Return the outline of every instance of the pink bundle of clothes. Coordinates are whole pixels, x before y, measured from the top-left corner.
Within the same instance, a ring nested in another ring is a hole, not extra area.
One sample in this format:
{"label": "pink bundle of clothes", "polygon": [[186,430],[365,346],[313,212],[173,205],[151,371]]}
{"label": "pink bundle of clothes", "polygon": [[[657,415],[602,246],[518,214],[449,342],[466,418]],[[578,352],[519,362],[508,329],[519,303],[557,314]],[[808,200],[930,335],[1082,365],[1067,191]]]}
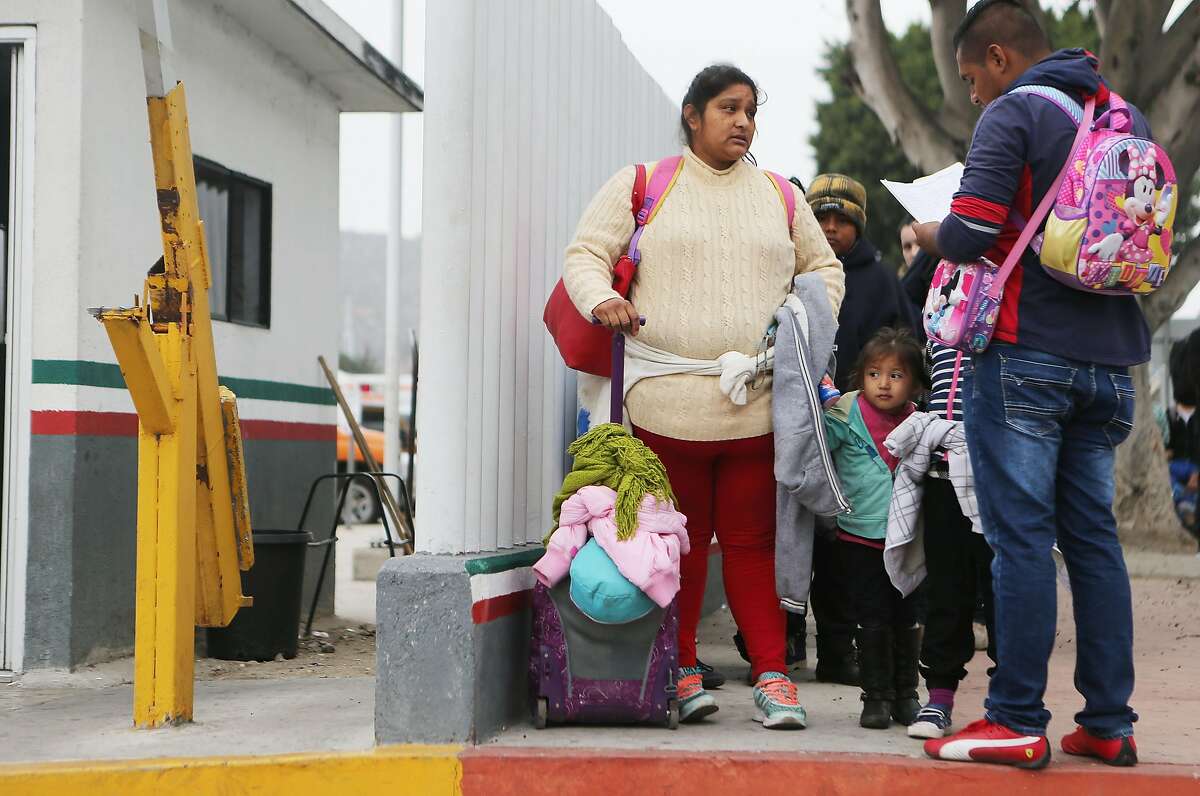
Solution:
{"label": "pink bundle of clothes", "polygon": [[687,519],[670,504],[647,493],[639,509],[635,536],[624,540],[618,540],[615,518],[616,491],[604,486],[585,486],[562,504],[559,526],[550,537],[545,554],[533,567],[537,579],[549,589],[568,575],[573,558],[592,536],[615,564],[622,575],[640,589],[659,606],[667,607],[680,589],[680,557],[688,553],[690,546],[685,525]]}

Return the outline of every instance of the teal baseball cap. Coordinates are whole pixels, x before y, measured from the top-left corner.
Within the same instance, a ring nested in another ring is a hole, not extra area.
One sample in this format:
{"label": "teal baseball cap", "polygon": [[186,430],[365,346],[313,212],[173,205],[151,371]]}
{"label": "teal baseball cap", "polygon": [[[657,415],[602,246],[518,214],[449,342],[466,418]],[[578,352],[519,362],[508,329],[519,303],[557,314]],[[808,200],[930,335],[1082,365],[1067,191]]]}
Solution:
{"label": "teal baseball cap", "polygon": [[622,624],[636,620],[648,614],[656,605],[643,591],[622,575],[616,565],[602,547],[592,537],[575,557],[570,568],[570,597],[575,606],[593,621],[604,624]]}

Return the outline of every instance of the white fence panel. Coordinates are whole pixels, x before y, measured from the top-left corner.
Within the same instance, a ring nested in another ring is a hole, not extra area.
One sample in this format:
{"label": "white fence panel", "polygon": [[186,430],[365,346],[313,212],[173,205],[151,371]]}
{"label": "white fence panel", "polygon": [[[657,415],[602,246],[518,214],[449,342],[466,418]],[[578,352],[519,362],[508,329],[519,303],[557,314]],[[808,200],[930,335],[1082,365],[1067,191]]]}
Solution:
{"label": "white fence panel", "polygon": [[657,158],[678,150],[678,110],[627,49],[613,23],[593,0],[440,0],[427,6],[423,261],[417,475],[417,548],[423,552],[452,553],[497,550],[540,540],[550,526],[550,503],[559,485],[574,412],[574,381],[563,367],[540,319],[543,304],[561,273],[562,257],[582,210],[600,185],[621,166]]}

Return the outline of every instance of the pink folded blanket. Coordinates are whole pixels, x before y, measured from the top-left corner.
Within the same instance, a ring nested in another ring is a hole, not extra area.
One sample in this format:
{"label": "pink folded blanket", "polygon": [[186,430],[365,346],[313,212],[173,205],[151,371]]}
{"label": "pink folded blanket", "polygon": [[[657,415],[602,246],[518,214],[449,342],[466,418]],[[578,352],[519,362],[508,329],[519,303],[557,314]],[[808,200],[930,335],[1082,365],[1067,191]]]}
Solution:
{"label": "pink folded blanket", "polygon": [[667,607],[678,591],[680,584],[680,557],[688,553],[690,545],[686,530],[686,517],[677,511],[672,503],[647,494],[640,505],[635,536],[625,540],[618,540],[615,519],[616,492],[609,487],[595,485],[582,488],[562,504],[559,526],[550,537],[545,555],[532,567],[538,580],[548,587],[555,585],[567,575],[574,557],[591,535],[613,561],[621,574],[639,588],[658,605]]}

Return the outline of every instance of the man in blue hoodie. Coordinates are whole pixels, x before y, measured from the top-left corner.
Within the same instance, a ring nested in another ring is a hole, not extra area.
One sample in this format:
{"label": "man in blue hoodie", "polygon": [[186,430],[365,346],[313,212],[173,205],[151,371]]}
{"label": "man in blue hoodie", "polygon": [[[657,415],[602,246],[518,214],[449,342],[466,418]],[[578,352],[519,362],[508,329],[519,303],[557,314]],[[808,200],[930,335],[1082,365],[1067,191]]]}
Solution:
{"label": "man in blue hoodie", "polygon": [[[1045,735],[1050,715],[1043,702],[1056,625],[1056,583],[1051,548],[1057,540],[1069,570],[1077,636],[1076,686],[1086,703],[1075,718],[1079,727],[1061,741],[1064,752],[1093,756],[1113,765],[1134,765],[1133,723],[1138,718],[1128,703],[1134,683],[1130,586],[1112,510],[1114,449],[1132,429],[1134,390],[1127,368],[1150,359],[1150,333],[1134,297],[1087,294],[1061,285],[1043,271],[1035,253],[1027,249],[1007,282],[993,343],[976,358],[965,410],[966,429],[984,530],[995,555],[993,566],[998,664],[989,684],[985,718],[949,737],[925,742],[926,754],[943,759],[985,761],[1038,769],[1050,761],[1050,747]],[[1016,0],[981,0],[965,17],[954,38],[960,74],[971,86],[972,102],[985,107],[974,132],[963,178],[947,218],[914,228],[923,250],[963,263],[985,255],[997,264],[1005,259],[1024,224],[1055,180],[1070,152],[1086,98],[1095,97],[1098,117],[1107,105],[1110,92],[1098,75],[1096,58],[1081,50],[1051,51],[1047,38],[1028,11]],[[1150,136],[1145,119],[1133,109],[1135,134]]]}

